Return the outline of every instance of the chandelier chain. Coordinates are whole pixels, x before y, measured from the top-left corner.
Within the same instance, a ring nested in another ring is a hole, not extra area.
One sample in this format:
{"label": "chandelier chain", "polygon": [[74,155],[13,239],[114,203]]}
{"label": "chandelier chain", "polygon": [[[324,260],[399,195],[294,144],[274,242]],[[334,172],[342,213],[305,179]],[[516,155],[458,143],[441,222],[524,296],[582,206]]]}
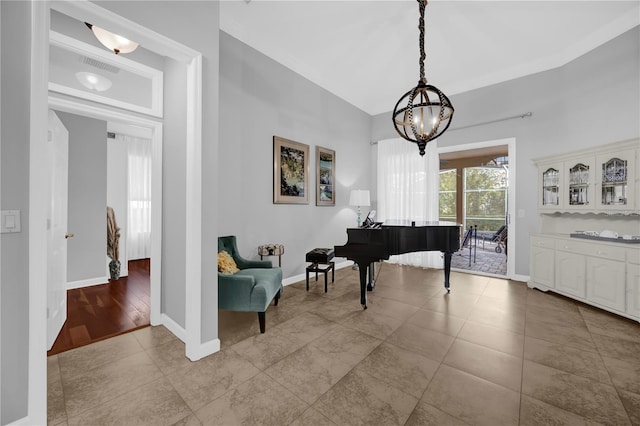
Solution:
{"label": "chandelier chain", "polygon": [[425,75],[424,62],[426,58],[424,47],[424,29],[425,25],[424,20],[425,8],[428,0],[418,0],[420,13],[419,24],[420,35],[419,37],[420,59],[419,61],[420,65],[420,81],[425,80]]}

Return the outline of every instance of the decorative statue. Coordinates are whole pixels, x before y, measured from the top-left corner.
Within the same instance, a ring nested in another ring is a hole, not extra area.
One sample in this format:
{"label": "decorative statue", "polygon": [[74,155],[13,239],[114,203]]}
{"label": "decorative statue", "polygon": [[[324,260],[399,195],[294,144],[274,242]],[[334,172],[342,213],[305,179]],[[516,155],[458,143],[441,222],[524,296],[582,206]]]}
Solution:
{"label": "decorative statue", "polygon": [[120,234],[120,229],[117,225],[114,211],[111,207],[107,206],[107,255],[111,260],[109,264],[110,277],[113,281],[119,279],[120,273],[119,246]]}

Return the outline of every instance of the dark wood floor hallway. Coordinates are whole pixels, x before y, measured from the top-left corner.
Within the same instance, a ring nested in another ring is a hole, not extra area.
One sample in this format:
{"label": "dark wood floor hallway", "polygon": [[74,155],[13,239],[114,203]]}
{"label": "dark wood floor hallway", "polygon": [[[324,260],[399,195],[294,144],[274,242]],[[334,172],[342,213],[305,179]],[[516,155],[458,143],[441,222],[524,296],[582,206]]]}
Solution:
{"label": "dark wood floor hallway", "polygon": [[107,283],[67,291],[67,319],[57,339],[47,355],[53,355],[140,328],[150,325],[150,283],[149,279],[150,265],[150,259],[128,261],[128,276]]}

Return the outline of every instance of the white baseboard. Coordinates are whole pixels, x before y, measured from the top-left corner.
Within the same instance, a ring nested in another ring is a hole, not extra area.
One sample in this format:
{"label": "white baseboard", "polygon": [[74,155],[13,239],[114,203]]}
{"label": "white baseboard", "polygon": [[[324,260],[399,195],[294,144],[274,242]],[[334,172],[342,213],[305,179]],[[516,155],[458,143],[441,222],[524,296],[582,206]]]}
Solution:
{"label": "white baseboard", "polygon": [[510,278],[511,280],[516,281],[527,283],[530,281],[530,276],[529,276],[514,274],[513,277]]}
{"label": "white baseboard", "polygon": [[[67,283],[67,290],[76,289],[96,285],[105,284],[109,282],[109,276],[104,276],[102,277],[98,277],[84,280],[80,280]],[[120,277],[128,277],[128,270],[124,269],[121,273]]]}
{"label": "white baseboard", "polygon": [[[301,273],[303,274],[300,274],[283,279],[283,286],[285,286],[296,283],[301,281],[306,280],[306,273]],[[335,264],[335,269],[341,269],[343,268],[352,266],[354,262],[349,260],[345,260]]]}
{"label": "white baseboard", "polygon": [[104,284],[108,283],[110,277],[104,276],[98,277],[88,279],[69,282],[67,284],[67,290],[76,289],[95,285]]}
{"label": "white baseboard", "polygon": [[[197,361],[207,356],[220,351],[220,340],[216,338],[207,342],[200,344],[193,353],[186,356],[192,361]],[[184,343],[186,344],[186,330],[163,312],[161,315],[161,325],[165,326],[173,334]]]}
{"label": "white baseboard", "polygon": [[220,340],[216,338],[207,342],[200,344],[193,353],[187,356],[191,361],[197,361],[207,356],[211,355],[220,351]]}
{"label": "white baseboard", "polygon": [[30,425],[32,424],[30,421],[28,416],[17,420],[13,422],[8,424],[10,426],[15,426]]}
{"label": "white baseboard", "polygon": [[183,342],[186,343],[186,330],[167,315],[163,313],[161,316],[161,324],[164,326],[178,338]]}

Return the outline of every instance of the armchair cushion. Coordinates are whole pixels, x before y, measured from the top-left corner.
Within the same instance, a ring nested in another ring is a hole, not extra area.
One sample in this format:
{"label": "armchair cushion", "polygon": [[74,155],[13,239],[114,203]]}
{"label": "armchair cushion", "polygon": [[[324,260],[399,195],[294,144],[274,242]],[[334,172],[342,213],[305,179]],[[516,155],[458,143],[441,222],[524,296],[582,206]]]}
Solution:
{"label": "armchair cushion", "polygon": [[234,274],[240,271],[236,264],[233,258],[227,252],[223,250],[218,253],[218,271],[224,274]]}

